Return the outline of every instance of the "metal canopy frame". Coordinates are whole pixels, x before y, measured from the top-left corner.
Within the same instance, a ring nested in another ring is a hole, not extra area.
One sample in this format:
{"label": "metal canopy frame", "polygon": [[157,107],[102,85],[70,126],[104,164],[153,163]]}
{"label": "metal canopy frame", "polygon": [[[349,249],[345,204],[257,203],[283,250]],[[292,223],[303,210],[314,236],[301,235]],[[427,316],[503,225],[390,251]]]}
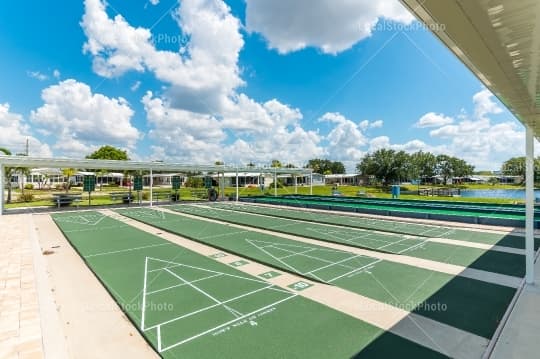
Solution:
{"label": "metal canopy frame", "polygon": [[238,187],[238,174],[244,172],[254,172],[262,174],[273,174],[274,178],[278,174],[292,174],[295,178],[298,176],[312,176],[312,169],[308,168],[261,167],[219,165],[209,165],[189,164],[162,162],[127,161],[119,160],[72,159],[66,158],[47,158],[20,156],[0,156],[0,215],[4,214],[4,194],[5,180],[10,180],[4,178],[4,169],[7,167],[15,167],[38,168],[42,167],[51,168],[99,169],[116,170],[144,170],[150,172],[150,206],[153,205],[152,195],[153,179],[152,174],[158,172],[197,172],[222,174],[222,178],[225,173],[236,173],[237,180],[236,197],[236,201],[238,201],[239,192]]}

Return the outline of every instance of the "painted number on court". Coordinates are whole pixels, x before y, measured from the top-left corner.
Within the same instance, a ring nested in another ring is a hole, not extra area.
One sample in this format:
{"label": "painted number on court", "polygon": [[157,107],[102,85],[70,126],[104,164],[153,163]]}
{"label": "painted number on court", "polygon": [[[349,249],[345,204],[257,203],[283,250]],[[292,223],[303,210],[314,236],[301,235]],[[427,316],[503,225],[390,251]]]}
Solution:
{"label": "painted number on court", "polygon": [[244,260],[239,260],[231,263],[229,264],[234,267],[239,267],[250,263]]}
{"label": "painted number on court", "polygon": [[221,252],[211,255],[210,256],[210,257],[215,259],[225,257],[227,256],[227,254]]}
{"label": "painted number on court", "polygon": [[274,271],[271,271],[260,274],[259,276],[266,279],[269,279],[277,277],[281,275],[281,273]]}
{"label": "painted number on court", "polygon": [[290,288],[297,291],[301,291],[313,286],[313,284],[302,281],[298,281],[288,286]]}

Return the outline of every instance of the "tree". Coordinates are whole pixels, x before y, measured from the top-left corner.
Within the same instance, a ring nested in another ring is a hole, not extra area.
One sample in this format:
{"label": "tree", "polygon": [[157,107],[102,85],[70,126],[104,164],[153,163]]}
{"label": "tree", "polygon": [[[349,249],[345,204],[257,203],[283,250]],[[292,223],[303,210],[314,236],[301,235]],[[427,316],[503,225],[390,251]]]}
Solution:
{"label": "tree", "polygon": [[224,162],[222,161],[218,161],[220,160],[214,162],[216,163],[213,164],[218,165],[224,165]]}
{"label": "tree", "polygon": [[442,177],[443,179],[443,183],[446,184],[449,177],[450,179],[453,175],[453,171],[452,164],[450,156],[446,155],[438,155],[436,158],[437,162],[436,167],[436,174]]}
{"label": "tree", "polygon": [[282,166],[281,162],[279,160],[275,159],[273,161],[272,159],[271,166],[273,168],[281,168]]}
{"label": "tree", "polygon": [[96,151],[91,154],[86,156],[86,159],[92,159],[113,160],[129,160],[129,158],[126,151],[114,147],[109,145],[106,145],[101,147]]}
{"label": "tree", "polygon": [[65,189],[66,193],[68,193],[70,189],[72,184],[71,177],[75,175],[76,173],[76,169],[72,168],[66,168],[62,169],[62,171],[63,175],[67,178],[65,185]]}
{"label": "tree", "polygon": [[410,172],[411,178],[426,179],[431,178],[435,175],[436,171],[436,166],[437,162],[436,160],[436,156],[429,152],[418,151],[410,155],[411,164],[411,168]]}
{"label": "tree", "polygon": [[331,161],[327,159],[321,159],[315,158],[317,159],[312,159],[308,161],[306,168],[312,168],[314,173],[329,174],[341,174],[345,173],[345,167],[342,162],[336,161]]}
{"label": "tree", "polygon": [[287,164],[283,167],[288,168],[296,168],[296,166],[294,164],[290,163]]}
{"label": "tree", "polygon": [[455,157],[451,157],[451,159],[450,159],[453,171],[453,176],[458,177],[464,177],[472,175],[474,171],[474,166],[470,165],[465,161],[461,159]]}
{"label": "tree", "polygon": [[363,175],[371,175],[382,182],[385,185],[408,177],[407,168],[407,163],[410,162],[410,156],[403,151],[396,152],[395,150],[389,149],[380,149],[371,154],[366,155],[357,166],[357,171]]}
{"label": "tree", "polygon": [[526,159],[523,155],[523,157],[515,157],[511,158],[503,163],[502,166],[502,171],[504,175],[516,176],[520,176],[524,177],[525,175],[525,165]]}

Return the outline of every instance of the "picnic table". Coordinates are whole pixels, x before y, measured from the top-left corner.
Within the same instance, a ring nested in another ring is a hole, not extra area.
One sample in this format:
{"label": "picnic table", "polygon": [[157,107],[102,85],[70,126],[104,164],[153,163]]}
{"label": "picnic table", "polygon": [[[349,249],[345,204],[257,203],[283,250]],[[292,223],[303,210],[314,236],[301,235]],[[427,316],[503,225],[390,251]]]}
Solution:
{"label": "picnic table", "polygon": [[82,199],[82,195],[80,194],[58,193],[56,193],[52,195],[52,201],[58,208],[62,206],[68,206],[74,203],[78,206]]}
{"label": "picnic table", "polygon": [[111,201],[122,201],[122,203],[126,203],[128,204],[132,202],[133,202],[133,193],[127,192],[111,192],[110,195]]}

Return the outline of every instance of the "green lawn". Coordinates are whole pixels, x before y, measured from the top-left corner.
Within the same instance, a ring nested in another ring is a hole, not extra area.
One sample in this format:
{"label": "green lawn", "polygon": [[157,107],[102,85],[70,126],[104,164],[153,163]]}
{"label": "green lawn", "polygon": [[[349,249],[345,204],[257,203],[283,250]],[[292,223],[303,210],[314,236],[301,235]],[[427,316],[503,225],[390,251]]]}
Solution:
{"label": "green lawn", "polygon": [[[12,203],[6,204],[6,208],[11,208],[45,206],[52,206],[51,199],[53,193],[63,193],[66,191],[58,190],[24,190],[25,193],[34,195],[34,200],[30,202],[23,202],[18,200],[20,190],[13,190],[12,197]],[[400,199],[419,200],[440,200],[460,202],[478,202],[500,204],[506,204],[523,203],[512,199],[482,198],[442,197],[431,197],[408,194],[401,194]],[[391,198],[391,194],[385,191],[380,187],[352,186],[339,186],[338,190],[345,196],[356,196],[360,192],[370,197],[381,198]],[[101,192],[98,187],[96,191],[92,193],[92,204],[97,205],[105,205],[115,203],[110,200],[110,192],[128,192],[127,188],[112,187],[104,186]],[[257,187],[239,188],[239,196],[274,195],[274,189],[266,189],[263,191]],[[203,188],[180,188],[180,197],[185,200],[199,200],[202,198],[197,194],[206,190]],[[484,185],[473,184],[459,186],[463,189],[522,189],[522,187],[515,185]],[[319,195],[328,196],[332,195],[332,186],[314,186],[312,191],[313,195]],[[277,189],[277,195],[295,194],[295,187],[283,187]],[[299,186],[296,193],[305,195],[310,194],[309,186]],[[236,193],[236,187],[226,187],[224,195],[234,197]],[[154,188],[153,192],[158,193],[171,193],[171,188]],[[74,187],[67,193],[82,193],[82,188]],[[83,200],[80,205],[87,205],[87,194],[83,192]],[[149,190],[146,189],[142,192],[147,200],[149,195]],[[416,190],[416,186],[409,186],[408,189],[412,191]]]}

